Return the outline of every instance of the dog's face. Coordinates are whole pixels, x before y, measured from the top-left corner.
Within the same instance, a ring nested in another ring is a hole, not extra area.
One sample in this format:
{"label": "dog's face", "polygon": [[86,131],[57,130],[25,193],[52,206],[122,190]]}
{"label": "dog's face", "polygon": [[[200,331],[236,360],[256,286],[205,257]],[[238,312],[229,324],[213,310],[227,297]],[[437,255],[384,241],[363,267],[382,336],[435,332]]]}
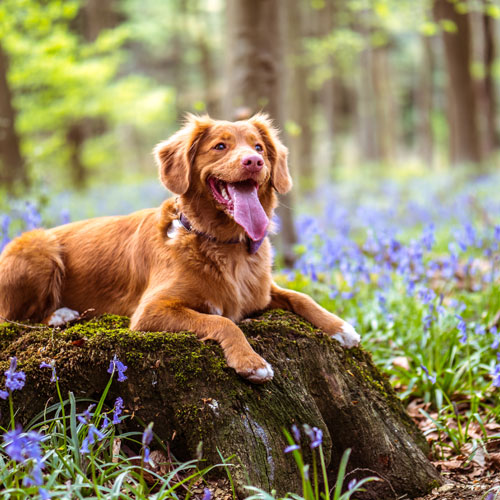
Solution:
{"label": "dog's face", "polygon": [[218,121],[205,117],[190,116],[184,128],[169,139],[156,147],[155,153],[160,170],[160,177],[164,185],[172,192],[181,196],[184,202],[197,204],[197,216],[213,216],[213,211],[222,212],[253,240],[257,241],[265,237],[275,204],[274,190],[283,193],[289,191],[292,185],[287,166],[287,150],[278,139],[277,131],[273,128],[267,116],[259,114],[245,121],[234,122]]}

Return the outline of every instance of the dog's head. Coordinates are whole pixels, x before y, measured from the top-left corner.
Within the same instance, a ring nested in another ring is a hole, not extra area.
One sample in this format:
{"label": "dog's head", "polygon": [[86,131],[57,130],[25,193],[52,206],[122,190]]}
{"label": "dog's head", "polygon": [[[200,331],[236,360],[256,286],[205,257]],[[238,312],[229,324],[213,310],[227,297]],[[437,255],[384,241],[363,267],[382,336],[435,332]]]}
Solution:
{"label": "dog's head", "polygon": [[200,230],[219,236],[237,233],[241,235],[245,233],[256,242],[265,236],[276,203],[275,190],[283,195],[293,187],[287,165],[287,150],[280,141],[277,132],[266,115],[259,113],[248,120],[233,122],[212,120],[208,116],[198,117],[189,115],[185,126],[168,140],[159,144],[154,151],[159,166],[160,178],[167,189],[178,195],[184,212]]}

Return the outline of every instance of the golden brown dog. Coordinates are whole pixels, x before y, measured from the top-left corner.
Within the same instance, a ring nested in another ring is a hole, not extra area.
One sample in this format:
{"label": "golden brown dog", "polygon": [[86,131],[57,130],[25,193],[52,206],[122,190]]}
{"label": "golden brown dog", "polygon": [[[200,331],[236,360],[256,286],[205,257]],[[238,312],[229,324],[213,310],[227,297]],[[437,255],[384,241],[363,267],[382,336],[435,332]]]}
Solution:
{"label": "golden brown dog", "polygon": [[168,140],[159,144],[155,150],[161,181],[177,197],[166,200],[159,208],[142,210],[127,216],[106,217],[77,222],[47,230],[36,230],[25,233],[10,243],[0,257],[0,316],[13,320],[51,321],[57,323],[56,309],[63,307],[81,311],[93,308],[95,314],[112,313],[131,317],[130,329],[146,331],[192,331],[202,340],[213,339],[222,346],[229,366],[252,382],[261,383],[273,378],[272,367],[252,349],[236,322],[255,312],[276,307],[290,310],[302,316],[349,347],[359,343],[359,336],[350,325],[321,307],[306,295],[280,288],[272,281],[270,244],[266,235],[276,202],[275,192],[286,193],[292,185],[287,166],[287,152],[267,117],[259,114],[246,121],[230,122],[190,116],[185,126]]}

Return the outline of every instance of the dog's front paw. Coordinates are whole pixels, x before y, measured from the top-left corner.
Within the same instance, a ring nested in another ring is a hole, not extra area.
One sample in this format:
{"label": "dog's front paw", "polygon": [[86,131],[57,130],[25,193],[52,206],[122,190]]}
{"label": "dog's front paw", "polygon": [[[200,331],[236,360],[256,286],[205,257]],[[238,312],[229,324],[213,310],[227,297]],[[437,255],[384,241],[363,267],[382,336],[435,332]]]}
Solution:
{"label": "dog's front paw", "polygon": [[344,346],[348,348],[354,347],[359,345],[361,338],[359,334],[355,330],[353,326],[346,322],[344,322],[341,331],[333,334],[332,333],[331,337],[337,340]]}
{"label": "dog's front paw", "polygon": [[274,374],[273,370],[270,364],[260,356],[254,352],[238,357],[234,360],[228,361],[228,365],[236,371],[241,376],[256,384],[261,384],[271,380],[273,378]]}

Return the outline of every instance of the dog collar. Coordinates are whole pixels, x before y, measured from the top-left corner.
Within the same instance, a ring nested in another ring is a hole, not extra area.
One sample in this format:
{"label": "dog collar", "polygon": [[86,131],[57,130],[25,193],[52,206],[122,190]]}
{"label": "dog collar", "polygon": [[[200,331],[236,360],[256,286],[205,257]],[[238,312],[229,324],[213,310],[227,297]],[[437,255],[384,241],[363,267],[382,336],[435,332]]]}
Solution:
{"label": "dog collar", "polygon": [[[236,238],[230,240],[224,241],[220,241],[216,238],[210,235],[203,232],[197,230],[193,228],[191,223],[183,213],[180,213],[178,220],[180,224],[188,231],[205,238],[213,242],[221,244],[235,244],[240,243],[240,240]],[[261,239],[257,241],[254,241],[247,237],[247,249],[250,254],[253,254],[257,252],[268,233]]]}

